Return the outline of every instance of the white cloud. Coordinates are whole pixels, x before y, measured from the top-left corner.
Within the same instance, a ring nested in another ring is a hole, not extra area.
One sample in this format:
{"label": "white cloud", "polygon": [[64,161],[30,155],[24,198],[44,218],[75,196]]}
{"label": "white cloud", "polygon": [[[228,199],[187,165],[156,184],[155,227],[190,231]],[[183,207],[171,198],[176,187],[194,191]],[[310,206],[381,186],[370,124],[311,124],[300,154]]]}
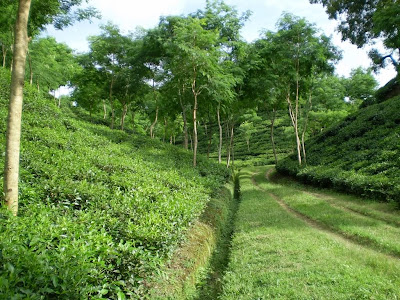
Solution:
{"label": "white cloud", "polygon": [[158,22],[160,16],[163,15],[180,14],[184,8],[185,0],[146,0],[135,1],[117,0],[92,0],[88,3],[101,11],[104,20],[110,20],[120,26],[124,30],[131,30],[138,26],[141,26],[146,28],[155,26]]}

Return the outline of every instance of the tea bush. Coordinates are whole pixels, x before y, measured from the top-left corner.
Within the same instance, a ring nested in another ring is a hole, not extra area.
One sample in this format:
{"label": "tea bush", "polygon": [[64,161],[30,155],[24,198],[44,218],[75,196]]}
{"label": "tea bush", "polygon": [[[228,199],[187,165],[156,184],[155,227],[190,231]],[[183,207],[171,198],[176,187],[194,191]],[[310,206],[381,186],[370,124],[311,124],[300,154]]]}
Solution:
{"label": "tea bush", "polygon": [[[182,240],[185,231],[202,212],[214,191],[222,185],[230,175],[227,169],[200,157],[197,169],[191,167],[192,157],[189,152],[137,135],[132,135],[79,119],[76,115],[87,113],[77,108],[58,109],[46,95],[40,95],[27,84],[25,91],[23,119],[20,180],[20,206],[18,218],[13,217],[3,208],[0,213],[0,299],[82,299],[86,298],[113,299],[128,297],[145,297],[147,284],[151,278],[168,259],[173,251]],[[0,144],[4,150],[9,80],[8,71],[0,70],[0,118]],[[0,158],[0,168],[4,167],[4,153]],[[3,184],[3,173],[0,179],[0,189]]]}
{"label": "tea bush", "polygon": [[307,166],[302,168],[299,167],[295,156],[291,156],[278,164],[277,169],[281,172],[295,176],[304,181],[322,186],[332,187],[353,193],[383,200],[394,200],[400,204],[400,159],[399,155],[400,145],[400,118],[398,112],[400,108],[400,95],[386,101],[363,108],[346,118],[343,122],[331,127],[323,133],[307,142],[306,146],[307,152]]}

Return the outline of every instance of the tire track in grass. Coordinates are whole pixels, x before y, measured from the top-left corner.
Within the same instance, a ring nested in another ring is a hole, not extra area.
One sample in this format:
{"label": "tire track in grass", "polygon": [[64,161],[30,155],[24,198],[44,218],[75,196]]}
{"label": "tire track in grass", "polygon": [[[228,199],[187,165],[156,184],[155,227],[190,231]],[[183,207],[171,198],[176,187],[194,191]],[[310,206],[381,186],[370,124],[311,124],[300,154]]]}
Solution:
{"label": "tire track in grass", "polygon": [[[349,207],[344,204],[339,204],[335,201],[343,201],[345,200],[338,199],[332,196],[321,193],[315,192],[310,192],[303,188],[301,188],[301,191],[309,195],[320,199],[325,201],[332,206],[336,208],[347,212],[356,214],[360,216],[365,217],[371,218],[375,220],[383,222],[391,226],[395,227],[400,228],[400,222],[395,220],[389,220],[383,217],[373,214],[366,212]],[[271,175],[274,171],[274,169],[270,169],[265,173],[265,178],[270,182],[275,183],[279,183],[278,181],[271,178]]]}
{"label": "tire track in grass", "polygon": [[305,193],[309,195],[320,199],[325,201],[330,205],[338,209],[351,213],[356,214],[363,217],[367,217],[372,219],[386,223],[388,225],[395,227],[400,228],[400,223],[395,221],[388,220],[382,217],[376,216],[378,215],[369,214],[347,206],[342,204],[335,203],[336,199],[335,198],[321,193],[310,192],[303,190],[301,190]]}
{"label": "tire track in grass", "polygon": [[[224,300],[277,299],[397,299],[400,294],[400,261],[384,254],[367,248],[324,230],[317,229],[282,207],[270,193],[285,200],[274,186],[262,180],[265,168],[252,167],[241,171],[242,199],[238,214],[229,265],[223,279],[223,289],[219,299]],[[296,193],[295,189],[285,190],[286,194]],[[258,188],[254,183],[255,178],[263,189]]]}
{"label": "tire track in grass", "polygon": [[[385,249],[380,248],[375,244],[368,239],[363,238],[358,236],[351,235],[337,230],[329,226],[317,221],[298,211],[292,208],[288,205],[279,197],[273,193],[265,189],[259,185],[255,179],[255,176],[259,173],[253,173],[251,177],[252,184],[260,190],[265,192],[277,202],[286,212],[295,217],[301,220],[307,224],[311,227],[317,230],[321,231],[325,233],[336,240],[338,240],[346,244],[350,244],[369,249],[384,255],[388,258],[397,260],[400,258],[400,254],[391,252]],[[269,169],[266,173],[265,177],[268,181],[268,177],[273,171],[273,169]]]}

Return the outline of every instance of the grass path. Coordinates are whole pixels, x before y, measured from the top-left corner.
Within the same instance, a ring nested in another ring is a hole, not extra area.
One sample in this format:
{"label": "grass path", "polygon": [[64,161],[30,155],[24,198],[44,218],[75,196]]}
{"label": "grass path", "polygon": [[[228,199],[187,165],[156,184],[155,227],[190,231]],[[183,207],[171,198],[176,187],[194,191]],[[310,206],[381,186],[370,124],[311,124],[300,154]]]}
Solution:
{"label": "grass path", "polygon": [[[229,264],[223,280],[223,290],[219,299],[398,299],[400,292],[400,260],[384,253],[396,247],[397,241],[391,240],[399,228],[386,222],[332,206],[325,200],[289,185],[272,183],[265,179],[266,168],[252,168],[241,171],[241,200],[236,221]],[[382,249],[377,246],[373,249],[346,237],[343,230],[352,231],[360,233],[364,232],[366,236],[379,233],[385,236],[375,239]],[[331,214],[331,209],[335,211],[336,223],[323,214]],[[376,214],[389,214],[396,220],[397,215],[377,209]],[[361,217],[366,219],[362,228],[359,222]],[[313,209],[306,209],[307,205]],[[369,227],[373,227],[372,234]],[[389,233],[384,232],[390,229]]]}
{"label": "grass path", "polygon": [[[284,203],[294,211],[330,230],[337,233],[350,240],[400,258],[400,229],[396,224],[392,224],[392,221],[400,217],[397,211],[387,212],[369,206],[372,204],[365,202],[363,211],[369,211],[369,214],[363,213],[358,210],[347,208],[351,203],[355,204],[354,197],[350,199],[342,198],[342,194],[336,194],[326,195],[322,192],[316,193],[311,193],[298,188],[297,186],[280,185],[276,184],[272,192],[276,194]],[[260,176],[258,178],[261,188],[266,182],[264,177]],[[357,205],[362,208],[363,204],[360,201]],[[331,201],[326,201],[327,197]]]}

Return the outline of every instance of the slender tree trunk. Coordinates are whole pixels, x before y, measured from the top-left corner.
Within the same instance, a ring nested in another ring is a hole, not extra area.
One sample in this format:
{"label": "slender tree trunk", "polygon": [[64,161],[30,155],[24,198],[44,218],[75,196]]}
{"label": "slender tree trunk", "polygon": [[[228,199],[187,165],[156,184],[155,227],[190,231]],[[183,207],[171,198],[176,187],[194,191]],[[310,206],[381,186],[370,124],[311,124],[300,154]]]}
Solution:
{"label": "slender tree trunk", "polygon": [[289,110],[289,114],[291,119],[294,130],[296,142],[296,148],[298,160],[298,162],[300,166],[302,165],[301,148],[301,142],[299,137],[298,122],[298,100],[299,102],[298,96],[299,84],[297,79],[296,95],[295,104],[295,108],[293,109],[292,101],[290,99],[290,94],[288,91],[287,98],[288,106]]}
{"label": "slender tree trunk", "polygon": [[112,74],[109,92],[109,97],[111,112],[111,123],[110,128],[113,129],[114,129],[115,116],[115,112],[113,104],[112,92],[113,88],[114,81],[114,77]]}
{"label": "slender tree trunk", "polygon": [[155,136],[154,135],[154,128],[156,125],[158,121],[158,109],[159,109],[157,105],[156,110],[156,112],[155,119],[151,125],[150,128],[150,136],[153,140]]}
{"label": "slender tree trunk", "polygon": [[[230,130],[230,139],[229,146],[230,152],[232,156],[232,167],[234,164],[234,123],[232,122]],[[229,166],[229,162],[227,166],[228,168]]]}
{"label": "slender tree trunk", "polygon": [[124,131],[124,126],[125,120],[128,110],[128,106],[125,102],[123,105],[123,109],[121,117],[121,130]]}
{"label": "slender tree trunk", "polygon": [[33,83],[33,72],[32,63],[31,56],[29,50],[29,48],[27,52],[29,65],[30,77],[30,85],[34,84]]}
{"label": "slender tree trunk", "polygon": [[212,127],[210,127],[210,129],[208,133],[209,139],[207,150],[207,157],[209,160],[210,153],[212,142]]}
{"label": "slender tree trunk", "polygon": [[188,141],[189,139],[188,134],[187,117],[186,112],[186,108],[183,103],[182,98],[185,90],[185,86],[183,83],[182,88],[182,93],[180,87],[178,92],[179,94],[179,99],[182,110],[183,123],[184,137],[184,149],[188,150]]}
{"label": "slender tree trunk", "polygon": [[189,135],[190,141],[190,150],[193,151],[193,140],[192,135]]}
{"label": "slender tree trunk", "polygon": [[14,50],[13,46],[10,47],[11,51],[11,55],[12,53],[11,58],[11,62],[10,69],[11,73],[13,71],[14,61]]}
{"label": "slender tree trunk", "polygon": [[173,142],[173,137],[174,136],[170,135],[170,143],[172,146]]}
{"label": "slender tree trunk", "polygon": [[3,62],[2,63],[4,69],[6,66],[6,59],[8,50],[6,45],[2,44],[2,50],[3,58]]}
{"label": "slender tree trunk", "polygon": [[226,127],[226,147],[227,157],[226,155],[227,163],[227,168],[229,168],[231,158],[231,154],[230,139],[230,133],[229,122],[227,122]]}
{"label": "slender tree trunk", "polygon": [[168,123],[166,117],[164,117],[164,131],[163,142],[167,141],[166,140],[167,130]]}
{"label": "slender tree trunk", "polygon": [[58,101],[58,106],[60,109],[61,105],[61,96],[59,96]]}
{"label": "slender tree trunk", "polygon": [[19,170],[20,145],[21,131],[21,124],[23,96],[26,57],[28,45],[27,25],[31,1],[29,0],[20,0],[19,3],[17,19],[15,27],[15,39],[13,55],[13,69],[11,81],[11,86],[9,110],[7,126],[5,159],[4,172],[4,188],[5,202],[9,210],[15,215],[17,215],[18,209],[18,192]]}
{"label": "slender tree trunk", "polygon": [[184,149],[188,150],[188,142],[189,138],[188,133],[188,129],[187,120],[186,109],[182,104],[182,112],[183,120],[184,140]]}
{"label": "slender tree trunk", "polygon": [[306,154],[305,141],[305,136],[308,124],[309,114],[312,108],[312,92],[310,92],[308,102],[309,107],[308,108],[304,122],[303,129],[301,137],[301,141],[303,154],[303,159],[305,164],[307,164]]}
{"label": "slender tree trunk", "polygon": [[275,163],[275,166],[278,163],[276,151],[276,149],[274,137],[274,126],[276,115],[276,110],[274,107],[273,112],[271,119],[271,125],[270,132],[271,140],[273,151]]}
{"label": "slender tree trunk", "polygon": [[220,118],[220,104],[218,104],[217,111],[217,116],[219,131],[219,137],[218,154],[218,162],[221,163],[222,161],[222,148],[223,136],[223,132],[221,123]]}
{"label": "slender tree trunk", "polygon": [[197,149],[198,145],[197,126],[197,93],[194,93],[194,99],[193,118],[193,141],[193,166],[196,167],[197,163]]}

